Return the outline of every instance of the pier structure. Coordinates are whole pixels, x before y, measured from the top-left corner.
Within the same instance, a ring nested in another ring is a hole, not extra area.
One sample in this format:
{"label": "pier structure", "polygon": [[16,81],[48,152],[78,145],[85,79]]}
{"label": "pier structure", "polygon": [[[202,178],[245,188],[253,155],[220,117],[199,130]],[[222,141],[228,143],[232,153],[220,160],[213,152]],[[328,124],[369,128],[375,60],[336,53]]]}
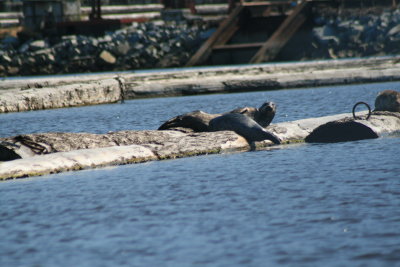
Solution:
{"label": "pier structure", "polygon": [[[239,3],[232,0],[229,6],[230,12],[228,17],[222,22],[214,33],[198,50],[190,59],[186,65],[187,67],[199,65],[215,65],[238,64],[257,63],[273,61],[288,42],[298,33],[312,24],[312,9],[328,6],[333,8],[372,7],[378,5],[374,1],[352,0],[348,1],[336,0],[309,0],[287,1],[273,1],[249,2],[242,0]],[[396,0],[389,1],[380,1],[379,5],[386,6],[397,7]]]}

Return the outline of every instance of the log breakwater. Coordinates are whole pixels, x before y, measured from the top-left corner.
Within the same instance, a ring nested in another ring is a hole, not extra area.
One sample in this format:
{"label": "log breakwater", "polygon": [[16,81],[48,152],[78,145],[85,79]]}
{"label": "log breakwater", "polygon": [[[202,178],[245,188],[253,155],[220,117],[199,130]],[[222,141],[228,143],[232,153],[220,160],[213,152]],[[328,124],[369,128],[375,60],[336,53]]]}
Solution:
{"label": "log breakwater", "polygon": [[[161,131],[152,130],[148,131],[131,131],[113,132],[106,134],[72,133],[51,133],[23,135],[0,139],[0,152],[1,156],[0,169],[0,180],[4,180],[86,169],[117,165],[201,155],[254,150],[272,148],[283,148],[287,144],[303,142],[311,135],[321,137],[321,133],[316,130],[321,126],[328,125],[333,121],[339,121],[338,127],[331,127],[329,132],[334,131],[336,135],[345,137],[351,135],[351,140],[365,139],[365,132],[374,132],[376,136],[366,138],[376,138],[385,134],[400,131],[400,117],[398,112],[373,112],[368,122],[361,122],[363,128],[354,132],[351,127],[358,127],[359,123],[352,119],[351,114],[344,114],[279,123],[270,125],[266,129],[279,137],[284,145],[275,145],[269,140],[258,142],[249,143],[242,137],[231,131],[205,132],[198,133],[194,132],[187,133],[173,130]],[[353,124],[343,130],[340,122],[344,121],[348,122],[353,120]],[[337,139],[333,141],[349,141],[345,139]],[[325,133],[321,132],[323,138]]]}
{"label": "log breakwater", "polygon": [[45,109],[112,103],[128,99],[188,95],[253,91],[272,90],[288,88],[311,87],[357,83],[395,81],[400,80],[400,56],[370,58],[314,61],[310,62],[282,63],[230,67],[165,70],[158,72],[136,73],[112,73],[81,75],[47,77],[24,79],[5,79],[0,84],[0,113]]}

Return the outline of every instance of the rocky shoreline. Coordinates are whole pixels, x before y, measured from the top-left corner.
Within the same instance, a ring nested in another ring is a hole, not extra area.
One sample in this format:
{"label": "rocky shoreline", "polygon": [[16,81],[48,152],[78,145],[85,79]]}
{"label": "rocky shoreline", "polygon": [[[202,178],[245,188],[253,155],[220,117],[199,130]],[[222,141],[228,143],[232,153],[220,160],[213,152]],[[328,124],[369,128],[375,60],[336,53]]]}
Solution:
{"label": "rocky shoreline", "polygon": [[312,31],[313,39],[312,46],[316,49],[310,53],[310,57],[334,58],[346,58],[391,55],[400,54],[400,9],[367,8],[363,9],[343,9],[339,10],[337,16],[335,12],[330,11],[318,10],[323,16],[315,15],[314,19],[315,25]]}
{"label": "rocky shoreline", "polygon": [[101,37],[95,37],[78,35],[66,36],[54,39],[34,40],[29,40],[21,44],[19,38],[9,37],[2,40],[0,46],[0,76],[12,76],[87,72],[112,71],[133,69],[174,67],[184,65],[191,55],[203,41],[207,38],[205,26],[199,25],[190,25],[186,23],[164,22],[166,23],[135,23],[131,26],[117,31],[108,33]]}
{"label": "rocky shoreline", "polygon": [[[110,32],[101,37],[79,36],[65,36],[60,38],[40,39],[33,38],[24,40],[9,36],[0,41],[0,76],[4,77],[8,76],[35,75],[127,70],[157,68],[180,67],[185,65],[188,60],[215,29],[205,22],[197,21],[135,23],[128,27],[114,32]],[[290,61],[362,57],[392,55],[400,54],[400,9],[380,9],[337,10],[331,9],[314,11],[312,18],[313,27],[304,34],[290,41],[277,60],[282,61]]]}

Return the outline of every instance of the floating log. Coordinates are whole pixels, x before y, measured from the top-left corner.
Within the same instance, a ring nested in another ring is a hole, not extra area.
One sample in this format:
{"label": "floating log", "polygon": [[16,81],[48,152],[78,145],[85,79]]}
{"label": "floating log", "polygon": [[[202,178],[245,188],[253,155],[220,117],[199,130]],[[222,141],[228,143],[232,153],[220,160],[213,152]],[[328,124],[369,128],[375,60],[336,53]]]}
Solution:
{"label": "floating log", "polygon": [[[92,168],[148,161],[191,156],[212,153],[219,153],[246,149],[250,146],[243,137],[237,135],[233,132],[193,133],[186,134],[178,131],[125,131],[105,135],[85,134],[51,134],[31,135],[31,141],[20,143],[21,138],[13,138],[3,139],[0,146],[0,152],[11,151],[22,158],[0,163],[0,180],[10,179]],[[49,140],[38,141],[49,136]],[[49,150],[39,150],[35,148],[45,148]],[[8,141],[15,142],[12,146]],[[27,150],[32,151],[27,154]]]}
{"label": "floating log", "polygon": [[80,106],[99,104],[111,103],[119,101],[123,92],[121,90],[120,83],[115,79],[105,79],[100,81],[94,81],[86,83],[72,84],[63,84],[56,86],[52,86],[45,83],[37,83],[20,89],[0,90],[0,113],[34,110]]}
{"label": "floating log", "polygon": [[116,74],[98,74],[71,76],[5,80],[0,83],[0,113],[88,105],[117,102],[120,98],[131,99],[154,97],[238,92],[262,90],[273,90],[287,88],[310,87],[332,85],[400,80],[399,56],[362,59],[342,60],[329,60],[309,62],[283,63],[233,67],[169,71],[154,73],[122,73],[116,78]]}
{"label": "floating log", "polygon": [[[0,161],[8,161],[23,158],[30,158],[35,156],[69,151],[119,146],[140,145],[152,148],[154,153],[161,158],[173,158],[187,155],[188,154],[204,154],[214,150],[219,151],[216,147],[229,141],[236,140],[235,143],[238,143],[237,149],[249,149],[252,144],[248,144],[242,137],[230,131],[206,132],[194,132],[190,129],[181,128],[177,130],[167,130],[159,131],[155,130],[135,131],[124,131],[112,132],[105,134],[81,133],[60,133],[62,132],[29,134],[4,138],[0,138],[0,148],[2,152],[0,155]],[[320,125],[330,121],[345,118],[351,114],[340,114],[337,115],[286,122],[269,125],[266,129],[275,134],[281,139],[283,143],[302,142],[307,135]],[[272,145],[271,141],[267,140],[258,143],[258,147]],[[200,152],[187,152],[192,149]],[[193,148],[186,148],[193,145],[196,146]]]}
{"label": "floating log", "polygon": [[[0,151],[2,160],[10,160],[0,163],[0,180],[49,174],[53,173],[131,163],[217,153],[223,153],[235,151],[248,151],[252,149],[264,149],[270,147],[278,148],[269,140],[255,142],[250,144],[242,137],[231,131],[207,132],[184,132],[167,130],[163,131],[150,130],[146,131],[124,131],[105,134],[75,133],[48,133],[23,135],[0,139]],[[266,129],[279,137],[284,144],[303,142],[310,133],[321,124],[351,116],[351,113],[279,123],[270,125]],[[384,121],[389,116],[381,116]]]}

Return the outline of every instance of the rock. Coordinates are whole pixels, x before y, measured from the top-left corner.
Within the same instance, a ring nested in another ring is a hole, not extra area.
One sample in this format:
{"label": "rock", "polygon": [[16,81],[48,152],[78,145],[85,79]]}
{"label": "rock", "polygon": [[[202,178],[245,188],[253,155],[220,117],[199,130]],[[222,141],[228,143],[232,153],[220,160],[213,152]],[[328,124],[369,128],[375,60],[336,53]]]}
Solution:
{"label": "rock", "polygon": [[399,32],[400,34],[400,24],[396,26],[395,26],[389,30],[390,31],[386,34],[389,36],[393,36],[398,34]]}
{"label": "rock", "polygon": [[30,45],[29,47],[29,43],[25,43],[21,45],[18,50],[20,53],[26,53],[29,49]]}
{"label": "rock", "polygon": [[379,93],[375,101],[375,111],[385,111],[396,112],[400,112],[400,92],[399,92],[392,90],[386,90]]}
{"label": "rock", "polygon": [[0,54],[0,62],[2,62],[11,63],[12,61],[12,59],[6,54]]}
{"label": "rock", "polygon": [[116,54],[120,55],[122,56],[127,54],[131,47],[130,46],[128,42],[124,41],[123,42],[118,44],[115,49]]}
{"label": "rock", "polygon": [[333,27],[332,27],[328,25],[324,25],[326,26],[318,27],[313,29],[313,34],[319,43],[323,45],[334,44],[338,45],[340,42],[339,38],[338,38],[336,33]]}
{"label": "rock", "polygon": [[11,75],[17,75],[19,73],[20,69],[17,67],[9,66],[7,69],[8,74]]}
{"label": "rock", "polygon": [[115,64],[116,60],[116,58],[109,52],[105,50],[104,50],[100,53],[99,57],[104,63],[111,64]]}
{"label": "rock", "polygon": [[32,65],[36,64],[36,59],[34,57],[30,56],[30,57],[25,58],[25,62],[30,65]]}
{"label": "rock", "polygon": [[34,41],[29,44],[29,48],[31,51],[35,51],[40,50],[46,48],[46,42],[43,40],[36,40],[38,41]]}

